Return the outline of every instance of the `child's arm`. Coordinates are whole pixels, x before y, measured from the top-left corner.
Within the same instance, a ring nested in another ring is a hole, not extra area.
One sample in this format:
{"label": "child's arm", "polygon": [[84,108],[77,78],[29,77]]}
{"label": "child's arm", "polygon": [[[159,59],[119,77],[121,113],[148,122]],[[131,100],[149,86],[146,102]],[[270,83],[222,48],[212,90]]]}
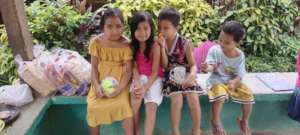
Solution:
{"label": "child's arm", "polygon": [[134,89],[138,89],[137,90],[141,88],[142,86],[141,82],[140,81],[140,75],[138,71],[137,63],[135,62],[134,61],[133,70],[133,81]]}
{"label": "child's arm", "polygon": [[133,79],[134,81],[139,83],[140,81],[140,76],[138,70],[137,64],[134,60],[133,71]]}
{"label": "child's arm", "polygon": [[140,81],[140,75],[138,71],[138,67],[136,62],[134,62],[133,73],[133,85],[134,93],[137,99],[138,98],[142,98],[141,94],[143,94],[139,91],[141,91],[142,85]]}
{"label": "child's arm", "polygon": [[91,65],[92,67],[91,72],[92,70],[91,75],[91,81],[93,82],[91,82],[94,87],[95,88],[97,92],[97,96],[99,97],[103,97],[104,95],[102,91],[102,90],[99,79],[98,64],[98,60],[96,56],[91,56]]}
{"label": "child's arm", "polygon": [[201,64],[201,70],[205,72],[214,72],[217,66],[217,58],[216,53],[214,48],[211,48],[208,52],[207,57],[204,63]]}
{"label": "child's arm", "polygon": [[162,37],[158,37],[157,41],[160,47],[161,56],[160,60],[161,58],[160,62],[161,60],[161,65],[163,68],[167,68],[168,64],[168,59],[166,51],[166,46],[165,39]]}
{"label": "child's arm", "polygon": [[196,67],[194,58],[192,54],[192,48],[190,44],[188,44],[186,50],[186,56],[190,70],[189,74],[188,74],[186,79],[184,83],[183,82],[183,87],[188,87],[194,85],[195,79],[196,79],[197,67]]}
{"label": "child's arm", "polygon": [[159,70],[160,64],[160,47],[158,46],[154,46],[153,50],[152,53],[153,51],[152,57],[153,55],[152,64],[152,70],[151,75],[150,75],[148,80],[146,84],[145,83],[144,88],[147,92],[157,78]]}
{"label": "child's arm", "polygon": [[246,72],[245,61],[245,57],[243,53],[242,52],[241,57],[242,57],[239,63],[238,70],[236,76],[228,82],[228,86],[230,90],[236,90],[237,87],[240,83],[243,77],[245,76]]}
{"label": "child's arm", "polygon": [[237,76],[233,79],[228,81],[228,88],[233,91],[236,90],[236,89],[238,85],[239,83],[240,85],[241,79],[239,76]]}
{"label": "child's arm", "polygon": [[108,97],[113,97],[117,95],[123,90],[126,88],[132,76],[133,69],[132,67],[133,63],[132,65],[132,60],[126,60],[125,62],[124,60],[124,65],[125,69],[122,74],[123,74],[121,80],[119,84],[115,89],[115,91]]}

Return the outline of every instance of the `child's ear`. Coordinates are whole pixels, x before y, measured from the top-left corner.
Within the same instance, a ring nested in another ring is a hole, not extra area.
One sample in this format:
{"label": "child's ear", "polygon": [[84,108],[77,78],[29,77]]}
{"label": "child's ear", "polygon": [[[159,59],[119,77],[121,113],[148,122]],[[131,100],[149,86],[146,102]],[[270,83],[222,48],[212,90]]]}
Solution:
{"label": "child's ear", "polygon": [[176,30],[179,31],[180,27],[181,26],[176,26]]}

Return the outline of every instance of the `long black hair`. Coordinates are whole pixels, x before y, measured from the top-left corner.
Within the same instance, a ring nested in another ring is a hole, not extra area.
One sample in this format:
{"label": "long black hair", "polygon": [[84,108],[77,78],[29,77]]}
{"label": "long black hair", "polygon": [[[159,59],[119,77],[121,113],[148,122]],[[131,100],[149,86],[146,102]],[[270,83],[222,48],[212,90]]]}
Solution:
{"label": "long black hair", "polygon": [[154,43],[154,24],[152,19],[149,13],[145,12],[138,12],[134,14],[134,15],[131,19],[130,23],[131,39],[131,46],[133,50],[133,54],[135,61],[137,57],[137,54],[140,48],[139,45],[139,41],[136,39],[135,34],[136,29],[137,31],[138,25],[138,24],[145,21],[149,23],[151,29],[151,33],[149,38],[146,41],[146,47],[144,51],[145,58],[146,57],[149,61],[152,46]]}

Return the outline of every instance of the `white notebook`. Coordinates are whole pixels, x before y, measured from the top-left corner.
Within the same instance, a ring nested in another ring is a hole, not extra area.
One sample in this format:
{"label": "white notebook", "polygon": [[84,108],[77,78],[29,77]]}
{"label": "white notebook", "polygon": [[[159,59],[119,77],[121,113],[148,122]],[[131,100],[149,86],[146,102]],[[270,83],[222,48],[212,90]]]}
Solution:
{"label": "white notebook", "polygon": [[292,82],[287,79],[284,75],[280,75],[279,73],[260,73],[256,75],[257,78],[263,82],[263,83],[274,91],[289,91],[294,89],[295,87],[295,82]]}

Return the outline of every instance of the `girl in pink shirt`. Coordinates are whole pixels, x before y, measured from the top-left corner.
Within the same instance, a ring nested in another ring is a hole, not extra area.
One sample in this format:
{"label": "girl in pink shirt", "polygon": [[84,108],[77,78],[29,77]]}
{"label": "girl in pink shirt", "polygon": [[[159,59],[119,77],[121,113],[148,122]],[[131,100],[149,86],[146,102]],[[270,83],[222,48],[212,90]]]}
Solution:
{"label": "girl in pink shirt", "polygon": [[152,135],[155,123],[156,117],[156,113],[157,107],[161,104],[163,97],[161,93],[163,72],[160,66],[160,47],[156,43],[154,39],[154,25],[152,19],[148,13],[144,12],[137,12],[133,17],[130,23],[131,37],[131,45],[133,49],[134,60],[133,82],[130,90],[131,94],[131,103],[134,115],[134,135],[140,135],[139,111],[143,99],[144,100],[146,113],[145,124],[144,135]]}

